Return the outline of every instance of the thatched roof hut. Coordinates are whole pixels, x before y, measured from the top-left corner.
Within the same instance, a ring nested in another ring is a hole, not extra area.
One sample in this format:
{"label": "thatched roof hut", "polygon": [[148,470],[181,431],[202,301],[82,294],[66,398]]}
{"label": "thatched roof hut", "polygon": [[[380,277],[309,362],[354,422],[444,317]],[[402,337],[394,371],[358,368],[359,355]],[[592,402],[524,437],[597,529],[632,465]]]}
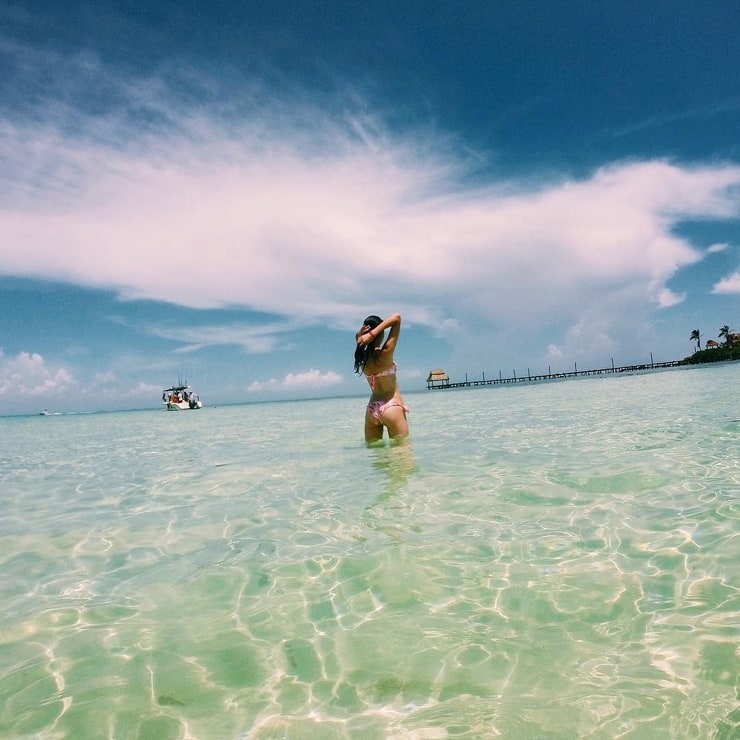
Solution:
{"label": "thatched roof hut", "polygon": [[441,369],[433,369],[429,374],[427,380],[427,388],[431,388],[435,386],[435,384],[449,384],[449,376]]}

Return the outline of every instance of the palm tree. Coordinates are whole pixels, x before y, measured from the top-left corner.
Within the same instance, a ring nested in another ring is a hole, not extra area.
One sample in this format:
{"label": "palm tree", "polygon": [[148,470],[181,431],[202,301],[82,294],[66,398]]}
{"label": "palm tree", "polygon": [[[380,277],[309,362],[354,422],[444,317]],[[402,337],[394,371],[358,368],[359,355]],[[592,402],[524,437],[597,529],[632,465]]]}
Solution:
{"label": "palm tree", "polygon": [[725,346],[729,346],[730,341],[729,338],[730,330],[728,325],[724,325],[720,330],[719,334],[719,338],[724,338],[724,342]]}
{"label": "palm tree", "polygon": [[690,337],[690,341],[696,341],[697,345],[697,351],[701,349],[701,339],[700,330],[696,329],[692,331]]}

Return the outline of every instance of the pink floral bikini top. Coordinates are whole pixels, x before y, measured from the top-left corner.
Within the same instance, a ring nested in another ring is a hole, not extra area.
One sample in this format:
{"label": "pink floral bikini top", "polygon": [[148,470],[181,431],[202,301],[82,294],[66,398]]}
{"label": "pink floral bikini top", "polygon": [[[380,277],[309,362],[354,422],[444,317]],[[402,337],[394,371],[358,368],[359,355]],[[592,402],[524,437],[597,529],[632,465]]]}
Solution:
{"label": "pink floral bikini top", "polygon": [[371,389],[373,390],[375,389],[376,379],[380,377],[395,375],[397,371],[397,366],[396,362],[392,362],[394,363],[387,369],[375,374],[365,374]]}

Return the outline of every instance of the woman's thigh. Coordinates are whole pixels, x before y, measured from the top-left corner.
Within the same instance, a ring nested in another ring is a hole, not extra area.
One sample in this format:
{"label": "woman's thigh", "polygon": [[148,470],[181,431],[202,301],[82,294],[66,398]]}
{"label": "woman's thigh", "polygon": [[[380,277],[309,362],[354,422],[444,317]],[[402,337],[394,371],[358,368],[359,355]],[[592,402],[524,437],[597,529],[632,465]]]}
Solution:
{"label": "woman's thigh", "polygon": [[365,440],[369,443],[375,442],[381,440],[383,436],[383,424],[370,414],[368,412],[365,417]]}
{"label": "woman's thigh", "polygon": [[408,435],[409,429],[405,410],[399,406],[391,406],[382,414],[382,423],[387,429],[391,438],[399,437]]}

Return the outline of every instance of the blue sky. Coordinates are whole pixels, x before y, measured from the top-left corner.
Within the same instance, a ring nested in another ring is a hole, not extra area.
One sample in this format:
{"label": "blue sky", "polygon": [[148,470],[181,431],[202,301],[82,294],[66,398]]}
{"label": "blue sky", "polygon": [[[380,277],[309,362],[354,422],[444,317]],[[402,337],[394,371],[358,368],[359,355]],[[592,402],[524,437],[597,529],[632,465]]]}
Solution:
{"label": "blue sky", "polygon": [[157,407],[162,388],[185,376],[208,404],[367,393],[365,383],[351,372],[354,332],[364,315],[401,311],[405,323],[397,355],[402,391],[423,390],[428,371],[441,366],[454,379],[571,369],[678,359],[692,353],[691,331],[716,339],[723,324],[740,330],[740,4],[733,2],[530,2],[187,2],[41,2],[4,2],[0,11],[0,414]]}

